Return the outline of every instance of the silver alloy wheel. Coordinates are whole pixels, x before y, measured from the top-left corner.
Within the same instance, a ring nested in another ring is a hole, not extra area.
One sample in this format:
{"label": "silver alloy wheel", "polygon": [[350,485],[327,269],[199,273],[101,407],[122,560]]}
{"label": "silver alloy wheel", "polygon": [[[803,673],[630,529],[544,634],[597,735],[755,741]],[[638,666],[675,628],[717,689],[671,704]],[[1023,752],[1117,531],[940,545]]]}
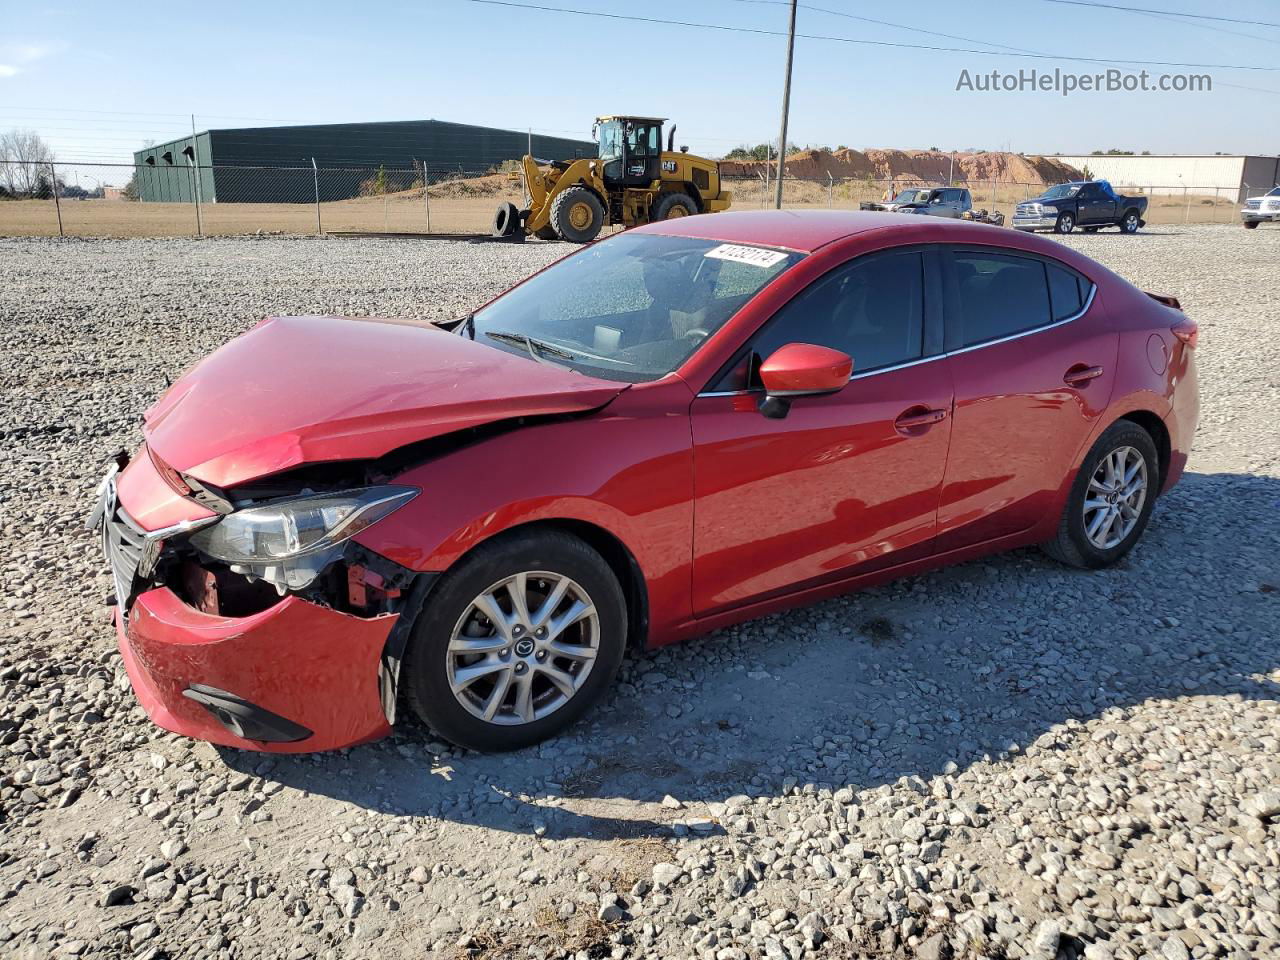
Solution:
{"label": "silver alloy wheel", "polygon": [[448,683],[459,703],[473,715],[493,724],[520,725],[544,718],[566,704],[583,685],[592,668],[599,649],[600,625],[595,605],[583,587],[568,577],[545,571],[528,571],[513,575],[490,586],[470,603],[455,626],[447,650]]}
{"label": "silver alloy wheel", "polygon": [[1068,234],[1073,231],[1075,224],[1074,217],[1070,214],[1064,214],[1060,216],[1058,224],[1058,232],[1064,234]]}
{"label": "silver alloy wheel", "polygon": [[1124,231],[1132,233],[1137,232],[1138,226],[1138,216],[1131,213],[1124,218],[1123,225]]}
{"label": "silver alloy wheel", "polygon": [[1136,526],[1142,513],[1148,490],[1148,478],[1146,461],[1138,450],[1130,446],[1122,446],[1110,452],[1100,460],[1090,480],[1083,506],[1084,529],[1089,540],[1095,547],[1105,550],[1113,549],[1125,540]]}

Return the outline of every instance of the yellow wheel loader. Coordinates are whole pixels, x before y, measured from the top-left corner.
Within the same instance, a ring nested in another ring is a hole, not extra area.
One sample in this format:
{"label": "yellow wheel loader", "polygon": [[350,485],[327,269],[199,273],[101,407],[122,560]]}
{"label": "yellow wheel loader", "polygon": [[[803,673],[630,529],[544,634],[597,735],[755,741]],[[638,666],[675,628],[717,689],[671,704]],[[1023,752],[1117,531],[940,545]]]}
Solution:
{"label": "yellow wheel loader", "polygon": [[592,130],[598,145],[598,156],[566,161],[541,162],[526,154],[521,167],[528,205],[523,211],[511,203],[503,203],[494,215],[493,236],[507,238],[530,235],[585,244],[595,239],[606,225],[632,226],[682,216],[728,210],[732,194],[723,188],[718,162],[674,150],[675,126],[671,127],[665,152],[662,148],[664,118],[608,116],[598,118]]}

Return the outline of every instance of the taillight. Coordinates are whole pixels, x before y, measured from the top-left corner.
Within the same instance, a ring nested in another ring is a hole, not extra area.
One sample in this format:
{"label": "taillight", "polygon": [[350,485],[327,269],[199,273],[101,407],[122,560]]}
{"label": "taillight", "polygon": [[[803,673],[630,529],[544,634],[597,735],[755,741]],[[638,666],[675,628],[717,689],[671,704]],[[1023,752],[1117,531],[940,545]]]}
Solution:
{"label": "taillight", "polygon": [[1183,343],[1193,348],[1197,346],[1198,340],[1198,325],[1192,320],[1188,318],[1184,318],[1171,327],[1171,332]]}

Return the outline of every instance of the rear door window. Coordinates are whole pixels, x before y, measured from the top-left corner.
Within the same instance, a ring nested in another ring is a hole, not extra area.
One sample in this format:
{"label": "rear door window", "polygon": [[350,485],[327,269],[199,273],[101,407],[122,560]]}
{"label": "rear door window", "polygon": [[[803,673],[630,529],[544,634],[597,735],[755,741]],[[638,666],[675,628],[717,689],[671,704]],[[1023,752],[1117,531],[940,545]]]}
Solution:
{"label": "rear door window", "polygon": [[956,251],[952,255],[958,318],[958,336],[952,336],[962,348],[974,346],[1031,330],[1052,322],[1049,288],[1045,265],[1041,260],[1003,253]]}

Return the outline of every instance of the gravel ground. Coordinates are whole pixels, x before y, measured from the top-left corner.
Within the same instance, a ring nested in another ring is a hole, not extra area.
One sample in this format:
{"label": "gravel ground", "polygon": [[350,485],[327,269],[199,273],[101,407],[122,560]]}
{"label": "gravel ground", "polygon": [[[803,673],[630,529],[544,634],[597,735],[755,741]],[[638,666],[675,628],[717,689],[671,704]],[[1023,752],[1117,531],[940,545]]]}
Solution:
{"label": "gravel ground", "polygon": [[1081,574],[1024,550],[753,622],[680,647],[629,659],[614,697],[566,737],[511,756],[455,752],[414,726],[381,743],[332,755],[283,759],[226,750],[164,734],[146,721],[128,689],[103,603],[111,588],[95,543],[79,526],[108,453],[137,443],[139,414],[170,376],[269,312],[453,315],[563,252],[563,248],[265,238],[209,240],[0,240],[4,469],[0,476],[0,565],[4,589],[0,672],[0,956],[161,958],[696,957],[718,960],[815,957],[1248,958],[1280,956],[1280,463],[1279,230],[1161,227],[1134,238],[1103,234],[1068,240],[1146,288],[1176,294],[1201,325],[1203,420],[1186,479],[1158,507],[1143,544],[1117,569]]}

